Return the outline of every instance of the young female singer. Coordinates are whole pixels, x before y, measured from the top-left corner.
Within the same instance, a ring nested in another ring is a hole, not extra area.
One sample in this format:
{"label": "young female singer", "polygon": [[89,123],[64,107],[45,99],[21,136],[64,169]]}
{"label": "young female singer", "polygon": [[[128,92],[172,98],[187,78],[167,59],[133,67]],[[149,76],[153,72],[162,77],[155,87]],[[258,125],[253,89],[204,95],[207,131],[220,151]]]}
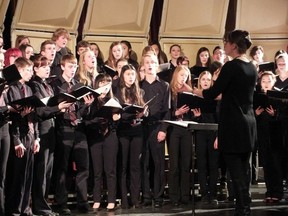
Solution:
{"label": "young female singer", "polygon": [[[133,113],[125,112],[123,113],[119,124],[118,131],[118,137],[120,142],[121,164],[121,180],[122,208],[128,208],[129,206],[127,196],[127,192],[130,191],[131,204],[135,207],[139,207],[139,201],[141,182],[140,176],[141,172],[140,162],[141,158],[142,149],[143,141],[143,134],[141,120],[142,116],[148,114],[146,106],[142,111],[137,112]],[[140,89],[137,78],[137,74],[136,70],[131,64],[123,66],[121,74],[119,80],[119,84],[116,95],[119,100],[121,104],[134,104],[140,106],[144,106],[143,95],[143,90]],[[128,175],[130,178],[130,187],[127,186]]]}
{"label": "young female singer", "polygon": [[[217,204],[217,191],[218,169],[218,159],[219,155],[218,151],[214,149],[214,142],[216,135],[214,131],[196,131],[196,151],[198,171],[198,177],[199,181],[202,200],[201,200],[203,204]],[[194,109],[192,109],[195,117],[198,117],[197,121],[203,123],[216,123],[216,111],[217,101],[214,100],[210,101],[206,101],[203,100],[202,106]],[[209,71],[205,71],[200,74],[198,81],[198,89],[202,90],[209,89],[213,83],[212,79],[212,75]],[[209,180],[207,179],[209,175]]]}
{"label": "young female singer", "polygon": [[[270,123],[271,144],[272,148],[271,152],[273,156],[273,163],[275,164],[273,172],[273,185],[274,191],[272,195],[271,193],[271,198],[274,203],[279,202],[282,198],[284,193],[283,188],[283,177],[285,172],[284,167],[286,162],[285,160],[287,157],[287,145],[288,135],[287,137],[288,129],[287,125],[288,115],[288,104],[285,102],[280,102],[276,109],[277,113],[276,117],[276,121]],[[275,57],[277,67],[276,72],[278,75],[275,82],[274,87],[276,89],[287,92],[288,84],[288,57],[287,53],[281,53]]]}
{"label": "young female singer", "polygon": [[100,73],[96,78],[95,83],[95,88],[104,87],[102,86],[108,85],[105,89],[97,99],[95,99],[91,105],[89,113],[87,119],[85,119],[86,127],[86,131],[88,144],[90,148],[93,165],[94,175],[94,191],[93,196],[94,202],[93,209],[98,210],[100,206],[101,196],[101,185],[103,178],[103,171],[105,172],[107,184],[108,194],[108,201],[107,210],[112,210],[115,208],[116,194],[116,167],[118,147],[118,140],[116,134],[116,122],[120,119],[120,115],[116,113],[109,114],[105,115],[105,110],[99,114],[99,111],[108,100],[113,97],[111,86],[112,80],[110,76],[104,73]]}
{"label": "young female singer", "polygon": [[[259,152],[262,157],[263,161],[264,177],[266,188],[267,190],[265,194],[265,202],[270,203],[279,200],[278,195],[278,191],[277,184],[274,184],[275,179],[279,178],[277,170],[280,168],[275,167],[273,160],[273,156],[277,155],[272,147],[270,139],[271,135],[270,129],[273,127],[271,127],[275,122],[276,113],[275,108],[271,105],[265,107],[261,106],[255,107],[255,112],[257,123],[257,140],[259,148]],[[272,90],[275,83],[276,79],[275,75],[270,71],[266,71],[262,73],[262,74],[259,80],[261,88],[261,94],[267,94],[267,90]],[[254,99],[254,104],[258,101]],[[256,91],[255,94],[259,94]]]}
{"label": "young female singer", "polygon": [[[171,201],[174,206],[178,206],[180,203],[187,204],[189,200],[190,190],[190,174],[192,154],[192,138],[191,134],[187,129],[177,126],[172,126],[169,137],[169,156],[170,160],[169,183],[169,196]],[[172,120],[176,121],[185,120],[191,120],[192,114],[190,110],[189,106],[185,105],[177,108],[177,98],[179,92],[192,92],[191,82],[190,71],[187,67],[183,66],[177,66],[175,70],[170,84],[171,94],[171,108]]]}
{"label": "young female singer", "polygon": [[76,74],[77,78],[79,81],[79,82],[84,84],[85,85],[93,88],[94,86],[95,79],[98,74],[97,67],[97,60],[95,56],[94,52],[88,49],[88,50],[83,51],[80,55],[79,62],[79,67]]}
{"label": "young female singer", "polygon": [[[49,188],[52,174],[53,167],[55,146],[56,142],[55,131],[55,123],[54,118],[56,114],[61,112],[68,108],[72,103],[61,102],[58,106],[50,107],[49,106],[37,108],[36,111],[39,118],[38,129],[39,127],[40,145],[41,147],[39,153],[35,155],[34,160],[35,160],[33,173],[34,173],[33,179],[32,192],[32,203],[33,213],[39,215],[52,215],[53,213],[50,207],[45,198],[48,193]],[[34,68],[35,75],[30,85],[34,94],[39,98],[42,99],[46,97],[54,96],[52,88],[46,81],[50,74],[50,68],[48,59],[43,56],[39,55],[34,58]]]}

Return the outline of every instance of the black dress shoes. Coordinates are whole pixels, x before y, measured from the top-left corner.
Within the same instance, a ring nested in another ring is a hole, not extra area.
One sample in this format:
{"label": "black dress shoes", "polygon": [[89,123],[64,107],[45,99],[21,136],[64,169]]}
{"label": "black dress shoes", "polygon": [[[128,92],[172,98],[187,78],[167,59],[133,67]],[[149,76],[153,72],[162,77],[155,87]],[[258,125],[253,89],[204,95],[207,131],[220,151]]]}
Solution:
{"label": "black dress shoes", "polygon": [[71,215],[71,212],[69,208],[65,205],[58,205],[55,210],[55,211],[61,215]]}
{"label": "black dress shoes", "polygon": [[151,206],[152,205],[152,201],[150,200],[144,200],[143,204],[141,204],[145,207]]}
{"label": "black dress shoes", "polygon": [[163,202],[159,201],[155,201],[154,203],[154,207],[157,208],[161,208],[163,206]]}

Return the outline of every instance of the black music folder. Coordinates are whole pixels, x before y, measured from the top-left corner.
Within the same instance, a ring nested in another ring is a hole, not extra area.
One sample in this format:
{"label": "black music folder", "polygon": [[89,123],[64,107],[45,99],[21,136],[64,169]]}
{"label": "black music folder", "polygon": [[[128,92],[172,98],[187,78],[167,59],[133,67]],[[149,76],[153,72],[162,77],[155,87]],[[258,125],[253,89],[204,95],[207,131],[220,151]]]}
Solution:
{"label": "black music folder", "polygon": [[36,96],[34,95],[27,97],[16,100],[9,103],[9,105],[13,107],[15,109],[19,111],[23,109],[25,107],[32,107],[34,108],[41,107],[45,106],[45,103]]}
{"label": "black music folder", "polygon": [[262,62],[264,63],[260,63],[258,64],[259,68],[259,72],[270,71],[272,71],[274,74],[275,69],[275,65],[274,62]]}
{"label": "black music folder", "polygon": [[138,105],[134,104],[125,104],[121,105],[123,106],[123,111],[127,113],[134,114],[143,112],[145,107],[143,106]]}
{"label": "black music folder", "polygon": [[185,105],[189,106],[190,109],[200,108],[202,113],[214,113],[216,109],[217,101],[213,100],[204,100],[204,98],[202,98],[190,92],[179,92],[177,98],[177,108],[179,108]]}
{"label": "black music folder", "polygon": [[97,93],[98,92],[88,86],[85,86],[83,85],[71,92],[68,93],[71,95],[72,95],[79,100],[86,96],[90,94],[94,94],[92,95],[96,96],[101,94]]}
{"label": "black music folder", "polygon": [[122,105],[123,109],[123,113],[124,112],[132,114],[135,114],[143,112],[146,106],[148,106],[151,102],[155,100],[155,99],[158,95],[157,93],[156,95],[146,102],[143,106],[132,104],[128,104],[126,103]]}
{"label": "black music folder", "polygon": [[167,69],[161,71],[157,73],[157,75],[160,79],[169,83],[170,83],[170,82],[172,78],[173,72],[171,68]]}
{"label": "black music folder", "polygon": [[58,106],[60,102],[66,101],[68,103],[73,103],[79,100],[74,96],[68,93],[61,93],[59,94],[51,97],[47,97],[40,100],[47,106]]}
{"label": "black music folder", "polygon": [[96,116],[110,118],[112,117],[112,114],[116,113],[120,113],[124,110],[123,109],[119,102],[113,98],[111,98],[97,111]]}
{"label": "black music folder", "polygon": [[264,108],[264,109],[271,106],[275,105],[275,101],[274,101],[267,96],[269,95],[267,95],[262,92],[254,92],[253,99],[253,108],[256,109],[259,107]]}
{"label": "black music folder", "polygon": [[200,75],[203,71],[207,71],[208,70],[209,72],[209,68],[208,67],[196,66],[196,65],[190,68],[191,74],[192,75],[194,79],[199,77]]}
{"label": "black music folder", "polygon": [[286,101],[284,102],[288,101],[288,91],[284,91],[272,90],[268,90],[267,92],[267,96],[270,98],[277,100]]}
{"label": "black music folder", "polygon": [[83,98],[84,97],[90,94],[91,94],[94,96],[99,96],[100,94],[95,90],[87,86],[80,86],[73,91],[68,93],[61,93],[57,95],[50,97],[48,97],[41,99],[47,106],[56,106],[60,103],[64,101],[68,102],[69,103],[74,103],[74,102],[82,100]]}
{"label": "black music folder", "polygon": [[22,78],[15,64],[13,64],[9,66],[4,68],[2,71],[2,75],[5,80],[7,85],[9,85],[21,79]]}
{"label": "black music folder", "polygon": [[118,72],[114,69],[107,65],[104,65],[103,68],[104,71],[111,76],[112,79],[113,77],[118,75]]}

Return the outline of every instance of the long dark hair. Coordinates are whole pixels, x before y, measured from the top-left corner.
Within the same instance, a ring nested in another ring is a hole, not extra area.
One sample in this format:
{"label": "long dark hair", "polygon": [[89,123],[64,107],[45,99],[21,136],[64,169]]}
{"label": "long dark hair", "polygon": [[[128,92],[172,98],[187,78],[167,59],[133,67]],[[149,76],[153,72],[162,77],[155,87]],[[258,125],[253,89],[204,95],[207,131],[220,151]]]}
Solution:
{"label": "long dark hair", "polygon": [[[112,80],[111,76],[105,73],[101,73],[98,75],[97,76],[95,80],[95,87],[96,89],[99,88],[99,83],[102,82],[111,82],[112,84]],[[105,98],[111,99],[110,98],[114,97],[112,90],[112,87],[109,92],[107,94]],[[103,99],[103,101],[99,98],[101,97],[98,97],[99,101],[100,103],[101,101],[101,104],[105,102]]]}
{"label": "long dark hair", "polygon": [[[126,65],[124,65],[121,70],[121,74],[119,80],[119,84],[121,96],[120,96],[123,101],[127,103],[133,104],[142,105],[144,104],[143,97],[141,90],[139,86],[136,69],[130,64]],[[135,76],[136,78],[134,83],[132,84],[130,88],[128,88],[125,84],[124,77],[124,73],[128,70],[132,70],[135,72]]]}

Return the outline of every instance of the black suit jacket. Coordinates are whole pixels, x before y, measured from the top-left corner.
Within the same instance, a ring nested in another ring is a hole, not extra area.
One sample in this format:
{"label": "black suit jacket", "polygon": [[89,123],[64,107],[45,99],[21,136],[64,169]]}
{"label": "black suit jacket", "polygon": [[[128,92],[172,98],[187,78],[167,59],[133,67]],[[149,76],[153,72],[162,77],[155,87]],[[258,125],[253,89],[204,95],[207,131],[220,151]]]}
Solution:
{"label": "black suit jacket", "polygon": [[[40,134],[47,134],[51,127],[54,127],[55,123],[54,122],[54,118],[56,114],[60,113],[58,106],[51,107],[47,106],[45,107],[40,107],[36,109],[36,112],[39,118],[39,130]],[[51,86],[47,83],[45,84],[50,88],[51,94],[49,95],[44,86],[44,82],[40,77],[36,76],[35,77],[29,84],[33,92],[38,98],[42,99],[46,97],[53,96],[54,94]]]}
{"label": "black suit jacket", "polygon": [[256,140],[256,122],[253,107],[253,94],[257,79],[257,72],[254,65],[251,63],[244,62],[238,59],[234,59],[224,65],[216,82],[210,89],[202,91],[205,99],[213,99],[222,93],[222,100],[221,102],[218,137],[219,149],[224,152],[229,153],[242,153],[252,151]]}
{"label": "black suit jacket", "polygon": [[[30,114],[26,115],[23,117],[18,113],[14,112],[10,112],[10,117],[12,121],[11,130],[11,135],[13,139],[13,142],[15,146],[21,144],[22,142],[24,146],[27,147],[26,145],[31,145],[28,143],[23,143],[23,138],[29,133],[29,129],[28,122],[29,121],[33,122],[34,128],[34,134],[33,134],[35,139],[39,138],[39,134],[38,127],[37,117],[35,112],[31,112]],[[24,84],[26,90],[26,94],[24,97],[24,94],[21,89],[22,85],[20,82],[18,82],[10,86],[8,91],[7,96],[8,103],[22,98],[32,96],[33,94],[31,89],[28,85]]]}

